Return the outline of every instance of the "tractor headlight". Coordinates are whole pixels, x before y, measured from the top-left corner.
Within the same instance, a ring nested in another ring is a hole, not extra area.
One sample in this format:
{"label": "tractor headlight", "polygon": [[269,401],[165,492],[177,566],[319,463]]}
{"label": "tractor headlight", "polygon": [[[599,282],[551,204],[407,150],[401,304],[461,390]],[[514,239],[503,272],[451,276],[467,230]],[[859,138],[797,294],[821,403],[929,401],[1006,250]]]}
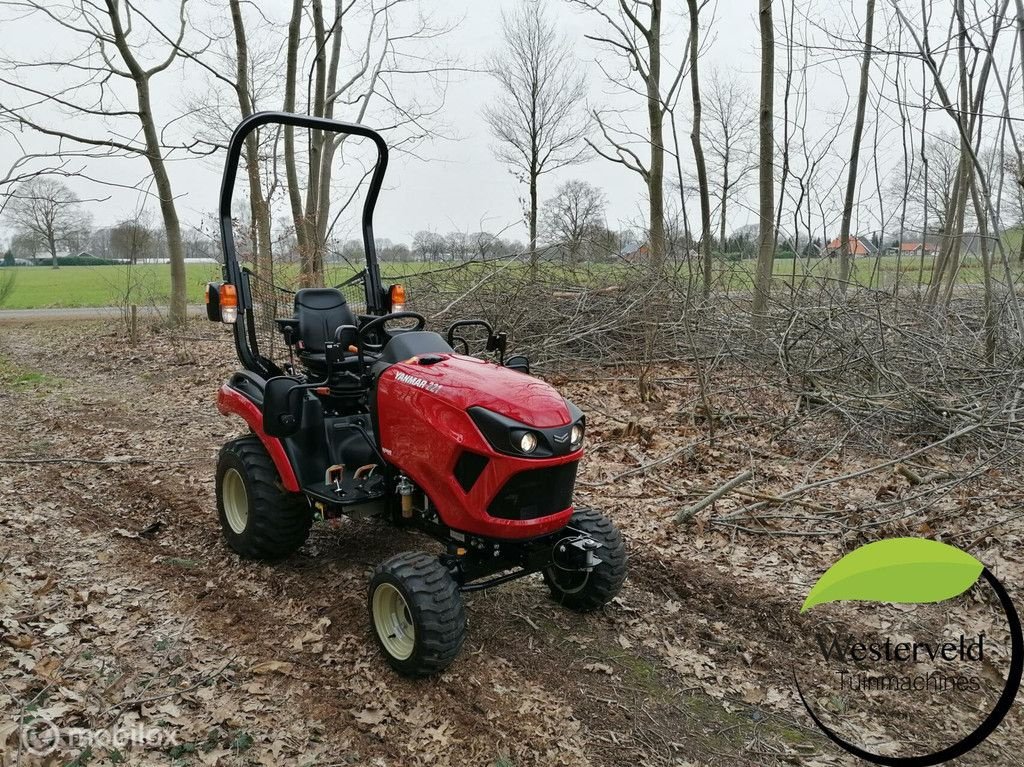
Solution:
{"label": "tractor headlight", "polygon": [[537,448],[538,440],[536,435],[531,432],[523,432],[515,438],[517,447],[524,453],[530,454]]}
{"label": "tractor headlight", "polygon": [[572,426],[570,434],[570,446],[573,451],[578,450],[582,445],[584,434],[583,424],[578,422]]}

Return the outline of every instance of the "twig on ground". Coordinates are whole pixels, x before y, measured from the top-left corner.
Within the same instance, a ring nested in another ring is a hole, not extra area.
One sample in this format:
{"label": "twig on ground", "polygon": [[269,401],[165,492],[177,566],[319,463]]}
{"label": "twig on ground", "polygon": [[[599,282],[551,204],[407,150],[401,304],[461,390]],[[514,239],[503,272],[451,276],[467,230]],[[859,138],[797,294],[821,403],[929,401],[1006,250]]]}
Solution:
{"label": "twig on ground", "polygon": [[675,515],[674,522],[677,524],[685,520],[690,518],[735,488],[749,481],[753,478],[753,471],[749,469],[734,477],[718,488],[713,491],[700,501],[690,507],[682,509]]}

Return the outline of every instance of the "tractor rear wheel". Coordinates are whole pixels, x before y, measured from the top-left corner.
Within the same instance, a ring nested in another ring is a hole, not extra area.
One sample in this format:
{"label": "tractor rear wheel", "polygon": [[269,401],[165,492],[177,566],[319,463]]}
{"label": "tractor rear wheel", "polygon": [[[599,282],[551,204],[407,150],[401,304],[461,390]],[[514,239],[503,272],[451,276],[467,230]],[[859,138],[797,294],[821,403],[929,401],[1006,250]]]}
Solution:
{"label": "tractor rear wheel", "polygon": [[401,674],[412,677],[429,676],[442,671],[455,659],[464,641],[466,629],[466,618],[461,594],[457,583],[448,570],[435,556],[420,552],[406,552],[390,558],[375,569],[368,590],[368,605],[371,626],[378,644],[390,665]]}
{"label": "tractor rear wheel", "polygon": [[621,534],[611,519],[595,509],[576,509],[568,525],[602,544],[594,553],[602,562],[589,571],[576,571],[563,569],[554,563],[543,571],[543,577],[555,600],[568,608],[582,612],[593,611],[608,603],[618,594],[625,579],[627,556],[624,542]]}
{"label": "tractor rear wheel", "polygon": [[303,495],[285,490],[273,462],[258,437],[248,436],[228,442],[220,451],[216,475],[216,492],[218,513],[223,534],[230,548],[245,558],[268,561],[279,560],[292,554],[303,545],[311,528],[313,517],[308,503]]}

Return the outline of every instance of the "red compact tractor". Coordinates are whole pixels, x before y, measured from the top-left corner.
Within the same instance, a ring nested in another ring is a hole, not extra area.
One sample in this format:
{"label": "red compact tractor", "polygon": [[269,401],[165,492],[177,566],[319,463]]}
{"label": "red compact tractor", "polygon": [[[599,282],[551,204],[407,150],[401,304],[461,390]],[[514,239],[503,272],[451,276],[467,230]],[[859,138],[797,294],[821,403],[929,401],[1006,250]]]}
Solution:
{"label": "red compact tractor", "polygon": [[[373,571],[367,598],[371,627],[387,660],[398,672],[413,676],[431,675],[450,665],[462,646],[467,623],[461,595],[540,572],[555,600],[576,611],[597,610],[617,595],[627,572],[623,539],[611,520],[598,511],[573,507],[574,482],[583,451],[586,417],[546,382],[530,376],[526,357],[505,357],[506,338],[481,320],[456,321],[444,336],[425,329],[425,317],[405,309],[401,286],[383,287],[375,251],[372,216],[387,163],[387,147],[381,135],[364,126],[286,113],[260,113],[243,120],[230,140],[220,200],[220,220],[224,251],[223,281],[207,286],[208,318],[231,325],[241,367],[220,389],[217,402],[222,414],[241,416],[251,432],[224,445],[216,469],[216,495],[221,528],[229,546],[244,558],[278,560],[301,548],[315,519],[354,513],[425,534],[442,544],[441,553],[405,552],[391,557]],[[378,152],[362,215],[366,268],[340,286],[306,288],[287,293],[238,260],[231,219],[233,188],[243,141],[258,126],[276,124],[370,138]],[[490,361],[471,356],[464,336],[473,325],[485,336]],[[288,361],[276,361],[269,351],[274,346],[287,351]]]}

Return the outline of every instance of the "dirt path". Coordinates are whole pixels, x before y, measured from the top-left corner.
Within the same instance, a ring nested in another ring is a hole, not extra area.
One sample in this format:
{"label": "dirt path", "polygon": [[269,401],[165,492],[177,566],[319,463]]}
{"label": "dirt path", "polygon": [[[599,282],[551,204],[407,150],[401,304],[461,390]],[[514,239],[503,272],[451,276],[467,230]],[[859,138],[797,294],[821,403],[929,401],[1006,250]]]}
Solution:
{"label": "dirt path", "polygon": [[[631,578],[617,602],[598,615],[576,616],[550,603],[538,578],[467,598],[470,633],[462,658],[438,679],[411,683],[392,674],[372,647],[364,604],[367,575],[378,561],[402,549],[431,547],[426,541],[363,521],[318,527],[300,554],[276,567],[240,562],[220,541],[213,510],[213,468],[218,447],[241,429],[213,407],[213,392],[234,366],[231,344],[218,328],[196,327],[176,338],[156,337],[132,350],[94,330],[39,326],[0,336],[1,459],[85,458],[102,463],[7,463],[0,465],[0,706],[7,714],[0,725],[1,764],[17,764],[19,752],[12,719],[36,716],[92,731],[145,730],[152,738],[148,746],[62,750],[78,764],[154,764],[581,765],[850,765],[807,726],[789,691],[786,624],[799,602],[754,582],[739,586],[696,548],[683,555],[663,530],[655,533],[644,498],[605,502],[630,537],[647,539],[634,549]],[[593,431],[598,442],[618,427],[598,414]],[[997,743],[976,764],[1003,752]],[[34,763],[22,747],[21,764]]]}
{"label": "dirt path", "polygon": [[[0,309],[0,324],[13,325],[51,321],[55,322],[66,321],[120,320],[122,309],[118,307],[66,307],[64,308],[15,309]],[[143,305],[138,307],[138,317],[143,318],[158,318],[166,315],[166,308]],[[189,316],[205,316],[205,307],[200,304],[186,306]]]}

